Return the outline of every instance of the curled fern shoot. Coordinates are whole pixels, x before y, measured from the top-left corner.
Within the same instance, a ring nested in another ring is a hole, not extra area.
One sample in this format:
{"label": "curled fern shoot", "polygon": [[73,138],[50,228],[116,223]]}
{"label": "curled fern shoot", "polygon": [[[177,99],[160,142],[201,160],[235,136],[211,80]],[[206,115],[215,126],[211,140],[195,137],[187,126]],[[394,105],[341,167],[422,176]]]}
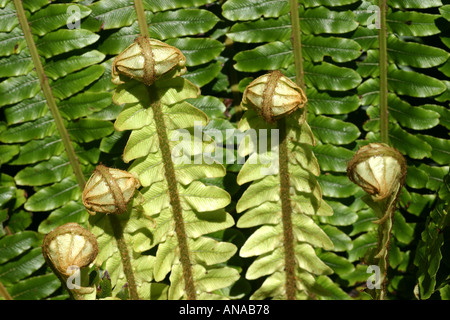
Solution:
{"label": "curled fern shoot", "polygon": [[140,253],[157,247],[153,268],[154,281],[160,282],[168,278],[171,284],[168,291],[168,299],[209,299],[222,297],[215,290],[231,286],[240,276],[236,270],[228,266],[214,267],[218,263],[224,264],[238,250],[233,244],[218,241],[204,235],[230,227],[234,224],[233,218],[224,209],[230,202],[230,196],[224,189],[201,182],[202,178],[219,178],[225,176],[225,169],[220,163],[203,158],[205,153],[214,149],[214,143],[204,138],[201,128],[208,123],[208,116],[184,100],[199,97],[199,87],[180,77],[186,70],[184,66],[185,58],[178,49],[156,40],[140,36],[134,43],[118,56],[113,64],[113,77],[117,74],[119,83],[113,99],[116,104],[124,104],[124,108],[116,120],[115,127],[117,131],[132,130],[123,154],[124,163],[131,163],[128,171],[137,177],[142,187],[142,215],[152,226],[138,226],[133,235],[136,239],[133,244],[133,250]]}
{"label": "curled fern shoot", "polygon": [[[306,101],[303,91],[293,82],[276,70],[252,81],[246,89],[242,103],[243,107],[249,108],[239,124],[239,129],[246,133],[245,142],[239,147],[240,154],[249,157],[238,175],[237,182],[241,185],[252,182],[238,201],[236,209],[239,213],[244,213],[237,222],[237,227],[244,228],[260,226],[247,240],[239,252],[242,257],[258,256],[247,270],[246,279],[255,279],[265,276],[266,278],[262,285],[250,298],[254,299],[274,298],[279,299],[303,299],[310,298],[318,293],[315,276],[331,274],[332,270],[317,257],[315,247],[331,250],[335,246],[326,234],[314,221],[316,216],[328,216],[334,213],[322,198],[321,189],[315,177],[319,174],[320,170],[316,159],[310,148],[314,143],[314,137],[305,119],[305,111],[303,107]],[[276,115],[278,119],[274,122],[266,121]]]}

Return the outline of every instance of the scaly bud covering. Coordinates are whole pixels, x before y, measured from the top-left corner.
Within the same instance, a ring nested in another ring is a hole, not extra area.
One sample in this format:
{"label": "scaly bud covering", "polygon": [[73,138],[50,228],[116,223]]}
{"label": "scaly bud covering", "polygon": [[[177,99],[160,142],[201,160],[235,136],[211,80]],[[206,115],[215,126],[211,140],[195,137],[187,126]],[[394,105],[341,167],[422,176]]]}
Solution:
{"label": "scaly bud covering", "polygon": [[95,215],[96,212],[110,214],[120,214],[126,212],[128,203],[134,195],[135,191],[140,185],[138,180],[131,174],[126,171],[107,167],[102,165],[98,165],[85,186],[82,197],[84,205],[90,214]]}
{"label": "scaly bud covering", "polygon": [[98,253],[98,244],[94,235],[76,223],[68,223],[55,229],[44,237],[42,248],[44,257],[59,273],[66,277],[71,276],[75,268],[82,268],[90,265],[95,259]]}
{"label": "scaly bud covering", "polygon": [[272,123],[290,114],[296,110],[303,107],[307,103],[307,99],[301,88],[288,78],[283,75],[280,71],[274,71],[257,78],[249,84],[244,92],[242,102],[242,106],[251,108],[257,111],[262,118],[267,122]]}
{"label": "scaly bud covering", "polygon": [[403,185],[406,178],[406,163],[404,157],[396,150],[385,144],[379,143],[371,143],[371,144],[361,147],[348,164],[347,173],[350,180],[361,187],[376,201],[383,200],[389,196],[396,195]]}
{"label": "scaly bud covering", "polygon": [[185,65],[186,59],[180,50],[174,47],[157,40],[142,36],[139,36],[134,42],[114,59],[112,66],[112,82],[115,84],[121,84],[125,82],[120,79],[123,75],[141,82],[148,86],[152,85],[156,80],[166,75],[172,77],[178,76],[183,74],[187,71]]}

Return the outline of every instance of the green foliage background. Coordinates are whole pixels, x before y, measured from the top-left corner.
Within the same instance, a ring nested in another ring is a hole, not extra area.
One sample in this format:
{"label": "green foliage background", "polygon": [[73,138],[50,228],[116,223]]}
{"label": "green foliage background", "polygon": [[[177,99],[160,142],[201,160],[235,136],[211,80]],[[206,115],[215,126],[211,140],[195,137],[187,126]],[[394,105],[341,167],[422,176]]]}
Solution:
{"label": "green foliage background", "polygon": [[[388,34],[389,140],[407,159],[408,175],[395,216],[388,277],[388,299],[450,299],[448,207],[450,200],[449,179],[450,75],[450,4],[440,0],[389,0],[387,18]],[[309,126],[317,141],[313,149],[322,173],[317,178],[326,201],[335,213],[331,216],[317,216],[315,221],[332,241],[335,247],[330,250],[315,248],[315,253],[334,272],[317,280],[327,292],[313,297],[320,299],[360,299],[368,297],[362,292],[369,274],[363,260],[366,253],[376,246],[376,216],[360,198],[365,194],[346,178],[346,165],[359,146],[379,140],[379,57],[377,29],[371,27],[374,1],[348,0],[301,0],[299,13],[301,27]],[[89,216],[81,202],[81,193],[41,89],[12,1],[0,0],[0,281],[14,299],[64,299],[68,297],[57,278],[45,264],[40,247],[43,236],[58,226],[72,221],[87,226]],[[133,3],[129,0],[71,1],[24,0],[23,4],[49,82],[85,175],[87,179],[98,163],[119,168],[129,168],[121,157],[131,131],[115,131],[114,122],[124,107],[112,102],[115,86],[110,82],[112,59],[129,45],[140,32]],[[269,70],[280,70],[293,80],[295,75],[288,0],[240,0],[217,1],[207,0],[143,0],[150,36],[180,49],[186,55],[188,73],[182,77],[200,87],[201,95],[187,100],[210,118],[204,131],[236,129],[243,114],[240,104],[243,90],[250,81]],[[261,285],[262,279],[245,280],[245,273],[255,258],[240,257],[237,249],[232,257],[218,263],[239,270],[240,277],[234,285],[221,289],[220,296],[247,300]],[[231,202],[226,209],[236,222],[242,216],[234,208],[249,184],[237,185],[236,178],[243,165],[225,164],[226,175],[203,181],[229,191]],[[234,224],[214,233],[213,239],[233,243],[239,250],[256,228],[240,228]],[[73,5],[79,8],[81,23],[79,28],[67,28],[68,8]],[[154,296],[162,297],[167,287],[155,286],[151,289]]]}

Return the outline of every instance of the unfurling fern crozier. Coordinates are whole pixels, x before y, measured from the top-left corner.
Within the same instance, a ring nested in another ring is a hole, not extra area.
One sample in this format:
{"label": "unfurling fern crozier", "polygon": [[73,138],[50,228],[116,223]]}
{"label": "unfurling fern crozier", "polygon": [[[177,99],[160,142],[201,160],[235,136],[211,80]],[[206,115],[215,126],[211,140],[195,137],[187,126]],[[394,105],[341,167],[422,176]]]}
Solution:
{"label": "unfurling fern crozier", "polygon": [[93,215],[97,212],[109,214],[120,214],[126,212],[128,204],[134,195],[136,190],[140,185],[138,180],[131,174],[126,171],[107,167],[102,165],[98,165],[86,184],[82,195],[83,203],[89,213]]}
{"label": "unfurling fern crozier", "polygon": [[372,143],[365,146],[361,147],[351,160],[348,165],[347,173],[350,180],[362,188],[366,192],[376,201],[384,200],[388,197],[395,196],[404,184],[406,177],[406,163],[404,157],[396,150],[383,143]]}
{"label": "unfurling fern crozier", "polygon": [[140,36],[133,43],[114,59],[112,67],[112,82],[117,85],[125,83],[126,79],[123,79],[124,76],[133,79],[143,82],[145,85],[150,86],[157,80],[164,76],[175,77],[186,73],[186,59],[179,49],[157,40]]}
{"label": "unfurling fern crozier", "polygon": [[[223,209],[232,201],[230,195],[224,189],[202,182],[203,178],[222,178],[227,172],[221,163],[198,163],[193,160],[202,157],[210,144],[203,141],[203,131],[200,138],[194,135],[199,122],[204,127],[209,120],[206,114],[186,101],[191,98],[197,98],[200,93],[199,87],[181,76],[186,70],[186,59],[179,49],[146,37],[138,37],[133,44],[115,58],[112,71],[112,81],[118,85],[114,93],[113,102],[124,107],[113,125],[117,131],[131,131],[122,155],[123,162],[130,163],[128,171],[136,177],[142,187],[142,211],[133,216],[135,210],[131,210],[131,217],[140,219],[129,224],[132,234],[128,234],[128,229],[124,229],[125,238],[130,238],[133,245],[133,255],[138,255],[157,246],[155,257],[151,256],[152,266],[149,274],[159,283],[166,281],[168,289],[166,293],[168,299],[215,299],[224,297],[221,289],[231,286],[240,276],[236,270],[225,265],[238,249],[233,244],[218,241],[204,235],[228,228],[234,224],[232,216]],[[107,266],[111,259],[105,256]],[[142,290],[140,296],[149,295]],[[179,154],[182,161],[176,161]]]}
{"label": "unfurling fern crozier", "polygon": [[[93,263],[99,253],[97,238],[90,232],[76,223],[68,223],[56,228],[44,237],[42,248],[43,255],[47,263],[60,279],[64,286],[68,289],[71,296],[78,300],[84,299],[83,295],[94,292],[94,288],[89,286],[88,282],[89,278],[85,272],[89,266]],[[70,279],[76,277],[75,282],[75,286]]]}
{"label": "unfurling fern crozier", "polygon": [[266,122],[273,123],[280,119],[285,117],[302,107],[307,103],[307,99],[302,89],[296,85],[293,81],[283,75],[280,71],[276,70],[259,77],[250,83],[246,89],[245,89],[242,101],[242,106],[253,108]]}
{"label": "unfurling fern crozier", "polygon": [[[278,71],[273,71],[254,80],[244,92],[242,106],[248,108],[239,124],[239,129],[245,132],[253,132],[259,140],[270,136],[272,148],[260,148],[260,141],[247,148],[239,148],[248,158],[237,177],[238,184],[252,182],[240,198],[236,206],[236,211],[243,214],[236,224],[240,229],[260,226],[247,240],[239,252],[241,257],[256,257],[244,276],[249,280],[265,277],[261,287],[252,294],[251,299],[307,299],[318,293],[317,276],[324,276],[334,272],[317,256],[315,248],[332,250],[335,246],[328,236],[315,222],[314,216],[333,215],[332,209],[322,199],[322,192],[316,178],[320,171],[318,163],[310,148],[314,143],[314,136],[306,120],[305,113],[306,97],[301,88]],[[267,170],[267,164],[257,163],[262,159],[272,159],[270,166],[277,166],[276,170]],[[279,145],[272,142],[278,138],[273,132],[279,132]]]}

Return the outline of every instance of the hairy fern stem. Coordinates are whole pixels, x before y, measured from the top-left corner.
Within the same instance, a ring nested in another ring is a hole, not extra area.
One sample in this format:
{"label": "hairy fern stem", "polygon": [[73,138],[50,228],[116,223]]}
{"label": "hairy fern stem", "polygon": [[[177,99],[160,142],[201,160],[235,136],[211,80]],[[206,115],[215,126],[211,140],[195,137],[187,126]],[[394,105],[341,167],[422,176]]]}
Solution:
{"label": "hairy fern stem", "polygon": [[[153,90],[147,86],[149,96],[154,117],[158,139],[164,165],[164,172],[166,180],[168,184],[169,197],[175,223],[175,230],[177,237],[180,253],[180,260],[183,270],[183,276],[185,283],[185,287],[188,300],[196,300],[196,293],[193,279],[192,270],[185,228],[182,213],[182,209],[179,195],[177,185],[174,166],[172,161],[171,152],[169,145],[169,141],[158,95],[157,90]],[[142,4],[142,0],[134,0],[140,31],[142,36],[149,36],[148,27],[145,16],[144,8]],[[151,59],[146,59],[150,61]]]}
{"label": "hairy fern stem", "polygon": [[[153,90],[147,86],[149,96],[154,117],[158,139],[164,165],[164,172],[166,180],[168,184],[169,197],[175,223],[175,230],[177,237],[180,253],[180,260],[183,270],[183,276],[185,283],[185,287],[188,300],[196,300],[196,293],[193,279],[192,270],[185,228],[182,213],[182,209],[179,195],[177,185],[174,166],[172,161],[171,152],[169,145],[169,141],[158,95],[157,90]],[[148,28],[145,16],[144,8],[142,4],[142,0],[134,0],[140,31],[142,36],[149,36]]]}
{"label": "hairy fern stem", "polygon": [[280,131],[280,147],[279,151],[280,155],[279,159],[280,189],[281,204],[282,210],[283,240],[285,255],[286,289],[286,295],[288,300],[295,300],[296,287],[295,266],[295,261],[294,242],[292,220],[292,211],[290,195],[290,180],[288,168],[288,155],[286,122],[284,118],[278,121],[278,127]]}
{"label": "hairy fern stem", "polygon": [[389,265],[389,251],[393,221],[395,209],[387,213],[388,215],[387,219],[379,225],[378,230],[378,242],[377,247],[381,249],[377,257],[379,258],[378,263],[380,270],[380,277],[381,275],[380,284],[380,289],[376,291],[376,300],[384,300],[386,295],[386,288],[387,272]]}
{"label": "hairy fern stem", "polygon": [[121,258],[123,268],[125,276],[127,280],[127,284],[131,300],[139,300],[136,283],[131,263],[128,248],[123,235],[123,230],[121,226],[120,222],[117,216],[113,215],[109,215],[109,220],[113,229],[114,237],[117,243]]}
{"label": "hairy fern stem", "polygon": [[[292,211],[290,195],[290,181],[288,167],[288,161],[287,132],[285,119],[278,121],[278,125],[280,132],[280,158],[279,162],[280,178],[280,185],[282,209],[283,230],[285,254],[286,274],[286,294],[288,300],[295,300],[296,287],[295,266],[295,259],[294,242],[292,222]],[[293,45],[294,62],[296,75],[295,80],[296,84],[303,90],[305,90],[304,76],[303,59],[301,39],[301,32],[299,16],[299,7],[298,0],[290,0],[291,36],[291,41]]]}
{"label": "hairy fern stem", "polygon": [[398,190],[386,201],[383,207],[383,211],[384,216],[380,219],[374,222],[379,224],[378,229],[377,254],[375,257],[380,271],[381,280],[380,278],[380,289],[376,291],[375,298],[378,300],[384,300],[386,296],[387,290],[386,283],[387,285],[387,271],[389,267],[389,252],[391,237],[392,230],[394,221],[394,215],[396,210],[396,206],[398,199],[399,192],[401,188],[401,185]]}
{"label": "hairy fern stem", "polygon": [[169,145],[169,140],[167,136],[165,124],[159,98],[157,95],[157,90],[152,90],[152,87],[147,87],[150,99],[155,121],[159,144],[162,156],[164,167],[164,172],[168,187],[170,202],[175,223],[175,230],[178,242],[180,259],[183,270],[183,276],[185,283],[186,293],[189,300],[196,300],[196,295],[192,273],[191,263],[187,241],[187,237],[182,214],[182,210],[179,193],[178,192],[177,183],[174,166],[172,161],[171,152]]}

